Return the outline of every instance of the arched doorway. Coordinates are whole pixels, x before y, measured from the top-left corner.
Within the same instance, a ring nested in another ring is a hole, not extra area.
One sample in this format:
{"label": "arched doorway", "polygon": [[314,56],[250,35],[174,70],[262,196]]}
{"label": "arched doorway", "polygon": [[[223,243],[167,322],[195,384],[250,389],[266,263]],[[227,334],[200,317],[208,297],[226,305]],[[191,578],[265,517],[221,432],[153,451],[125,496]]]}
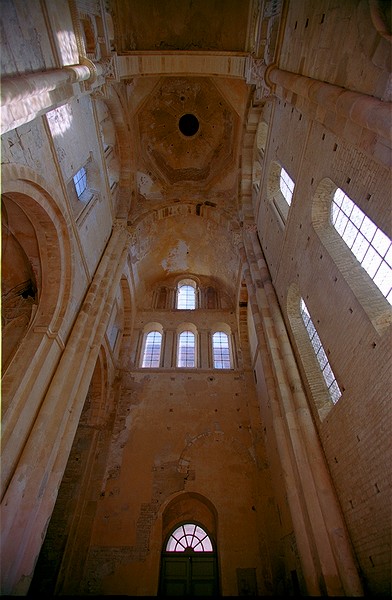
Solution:
{"label": "arched doorway", "polygon": [[166,539],[162,551],[160,586],[160,596],[184,596],[188,597],[199,596],[218,596],[218,581],[217,558],[214,541],[203,526],[196,522],[187,522],[181,524],[177,524]]}

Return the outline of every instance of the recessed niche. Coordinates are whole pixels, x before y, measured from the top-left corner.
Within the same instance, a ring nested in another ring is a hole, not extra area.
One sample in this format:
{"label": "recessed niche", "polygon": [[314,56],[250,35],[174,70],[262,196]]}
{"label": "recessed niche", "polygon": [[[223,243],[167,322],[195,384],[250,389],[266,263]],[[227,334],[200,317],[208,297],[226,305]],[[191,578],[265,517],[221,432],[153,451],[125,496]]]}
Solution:
{"label": "recessed niche", "polygon": [[199,122],[196,116],[192,114],[188,113],[182,116],[179,120],[179,128],[182,134],[188,137],[194,136],[198,132],[199,128]]}

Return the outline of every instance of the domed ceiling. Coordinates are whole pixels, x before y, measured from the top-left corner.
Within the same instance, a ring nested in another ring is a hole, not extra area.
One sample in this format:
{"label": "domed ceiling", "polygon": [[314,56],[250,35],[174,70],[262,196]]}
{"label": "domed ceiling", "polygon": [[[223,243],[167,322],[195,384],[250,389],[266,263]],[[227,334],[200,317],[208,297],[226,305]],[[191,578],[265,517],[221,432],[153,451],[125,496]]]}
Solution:
{"label": "domed ceiling", "polygon": [[251,0],[116,0],[115,6],[115,19],[117,24],[116,41],[117,52],[122,52],[144,50],[156,51],[169,50],[205,50],[243,52],[247,50],[246,46]]}
{"label": "domed ceiling", "polygon": [[[212,278],[233,300],[239,277],[240,263],[236,241],[239,237],[240,223],[239,179],[244,117],[248,106],[250,90],[243,77],[187,74],[187,56],[205,52],[218,56],[233,53],[246,53],[249,39],[249,26],[253,3],[247,0],[116,0],[116,50],[124,55],[141,53],[146,61],[150,55],[154,61],[161,51],[162,71],[159,75],[141,75],[125,80],[134,146],[130,149],[135,177],[135,186],[127,222],[136,228],[138,235],[131,252],[139,306],[143,306],[146,295],[156,283],[178,273]],[[181,52],[179,72],[165,73],[165,53]]]}
{"label": "domed ceiling", "polygon": [[232,168],[237,155],[235,141],[238,134],[238,118],[210,78],[178,78],[169,77],[163,79],[138,112],[139,137],[142,157],[144,161],[144,170],[153,172],[156,178],[163,179],[165,184],[173,185],[185,183],[189,186],[197,187],[210,185],[222,177],[223,171]]}

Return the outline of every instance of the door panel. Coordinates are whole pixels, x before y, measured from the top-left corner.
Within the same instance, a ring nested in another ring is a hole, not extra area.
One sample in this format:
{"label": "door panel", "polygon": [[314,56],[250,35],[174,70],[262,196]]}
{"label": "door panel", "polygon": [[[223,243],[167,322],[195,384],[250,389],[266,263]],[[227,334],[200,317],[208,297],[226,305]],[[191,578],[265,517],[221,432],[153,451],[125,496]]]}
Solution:
{"label": "door panel", "polygon": [[218,589],[217,580],[216,559],[214,555],[204,556],[198,556],[186,554],[181,556],[163,556],[162,560],[161,581],[161,594],[165,596],[210,596],[217,595]]}

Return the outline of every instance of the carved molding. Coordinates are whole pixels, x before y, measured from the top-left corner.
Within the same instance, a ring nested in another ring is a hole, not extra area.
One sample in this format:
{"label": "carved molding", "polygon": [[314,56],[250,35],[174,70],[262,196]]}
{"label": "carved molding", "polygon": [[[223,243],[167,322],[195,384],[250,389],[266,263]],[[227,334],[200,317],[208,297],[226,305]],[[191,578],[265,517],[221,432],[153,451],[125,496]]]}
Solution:
{"label": "carved molding", "polygon": [[245,74],[246,83],[255,86],[254,97],[253,99],[255,103],[259,103],[264,99],[270,96],[271,90],[266,81],[266,72],[268,68],[263,58],[256,58],[250,54],[246,59]]}

